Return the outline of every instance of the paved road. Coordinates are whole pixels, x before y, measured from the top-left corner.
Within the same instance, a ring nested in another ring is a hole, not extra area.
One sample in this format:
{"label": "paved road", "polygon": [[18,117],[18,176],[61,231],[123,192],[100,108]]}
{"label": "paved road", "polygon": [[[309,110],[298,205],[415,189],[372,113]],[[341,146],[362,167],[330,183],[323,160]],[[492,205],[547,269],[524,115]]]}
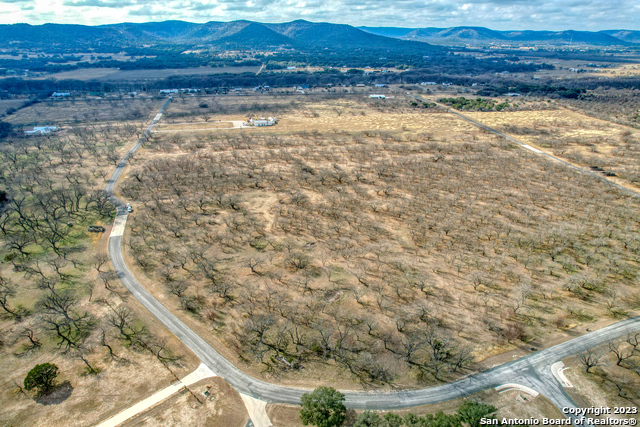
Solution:
{"label": "paved road", "polygon": [[[375,409],[384,410],[406,408],[426,404],[436,403],[461,397],[506,383],[520,383],[535,389],[560,407],[575,406],[551,373],[550,366],[557,361],[636,331],[640,330],[640,317],[631,318],[522,358],[451,383],[425,389],[387,392],[345,392],[345,405],[355,409]],[[123,259],[121,233],[117,232],[110,237],[108,251],[114,268],[121,281],[139,302],[153,314],[212,370],[243,394],[268,402],[298,404],[302,394],[310,390],[270,384],[244,373],[221,355],[208,343],[182,322],[139,284],[128,269]],[[140,145],[140,140],[118,166],[105,190],[118,208],[116,223],[126,221],[127,213],[122,202],[113,195],[113,187],[132,152]],[[158,120],[154,120],[145,133],[149,131]]]}
{"label": "paved road", "polygon": [[149,397],[137,403],[109,419],[97,425],[97,427],[115,427],[121,424],[127,420],[145,411],[163,401],[174,394],[204,379],[216,376],[206,365],[201,364],[195,371],[178,381],[163,389]]}

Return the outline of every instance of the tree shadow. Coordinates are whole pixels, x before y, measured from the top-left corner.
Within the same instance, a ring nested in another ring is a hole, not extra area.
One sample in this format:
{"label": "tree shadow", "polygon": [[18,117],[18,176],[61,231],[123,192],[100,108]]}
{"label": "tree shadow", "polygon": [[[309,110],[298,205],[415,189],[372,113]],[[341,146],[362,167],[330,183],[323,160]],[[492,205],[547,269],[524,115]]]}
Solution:
{"label": "tree shadow", "polygon": [[346,413],[346,417],[343,426],[347,427],[351,426],[355,423],[357,415],[356,411],[352,409],[347,409]]}
{"label": "tree shadow", "polygon": [[69,381],[65,381],[58,386],[50,393],[46,395],[37,398],[34,400],[38,403],[46,406],[59,404],[65,401],[73,392],[73,388]]}

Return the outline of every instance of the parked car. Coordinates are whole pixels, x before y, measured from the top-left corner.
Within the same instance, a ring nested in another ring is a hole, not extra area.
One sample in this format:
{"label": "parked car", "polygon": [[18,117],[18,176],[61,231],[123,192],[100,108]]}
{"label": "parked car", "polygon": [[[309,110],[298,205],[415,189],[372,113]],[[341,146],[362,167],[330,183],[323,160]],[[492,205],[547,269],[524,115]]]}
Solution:
{"label": "parked car", "polygon": [[133,212],[133,210],[130,204],[128,203],[127,202],[126,207],[127,211],[129,212]]}

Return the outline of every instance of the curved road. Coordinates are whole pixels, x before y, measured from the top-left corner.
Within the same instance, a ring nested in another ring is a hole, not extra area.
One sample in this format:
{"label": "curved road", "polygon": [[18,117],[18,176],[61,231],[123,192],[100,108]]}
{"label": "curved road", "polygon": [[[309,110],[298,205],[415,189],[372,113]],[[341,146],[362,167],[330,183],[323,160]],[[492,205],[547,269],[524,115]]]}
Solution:
{"label": "curved road", "polygon": [[[634,317],[514,361],[451,383],[425,389],[388,392],[345,392],[345,405],[355,409],[397,409],[435,403],[461,397],[506,383],[518,383],[532,388],[544,395],[560,408],[575,405],[552,375],[550,366],[557,361],[636,331],[640,330],[640,317]],[[282,386],[265,382],[246,374],[227,360],[158,301],[137,282],[125,264],[122,252],[122,236],[128,213],[122,202],[113,195],[113,188],[128,160],[141,144],[158,121],[171,98],[169,98],[138,142],[124,157],[117,167],[104,191],[118,209],[108,247],[109,255],[115,271],[122,282],[138,301],[155,316],[213,371],[242,393],[267,402],[299,404],[301,395],[309,390]]]}

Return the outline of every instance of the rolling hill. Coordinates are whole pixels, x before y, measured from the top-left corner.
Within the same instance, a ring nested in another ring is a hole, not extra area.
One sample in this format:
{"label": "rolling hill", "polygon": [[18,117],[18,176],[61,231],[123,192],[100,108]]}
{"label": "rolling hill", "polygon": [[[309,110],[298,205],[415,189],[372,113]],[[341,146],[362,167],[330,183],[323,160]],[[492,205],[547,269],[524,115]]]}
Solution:
{"label": "rolling hill", "polygon": [[581,44],[599,46],[623,46],[635,44],[640,44],[640,31],[616,30],[611,30],[595,32],[570,30],[564,31],[496,31],[483,27],[419,28],[377,27],[358,27],[364,31],[378,35],[416,41],[447,45],[466,44],[510,44],[514,45],[529,44],[547,44],[556,45]]}
{"label": "rolling hill", "polygon": [[200,24],[181,21],[172,21],[145,23],[125,23],[95,26],[53,24],[35,25],[24,24],[0,25],[0,37],[6,46],[21,49],[49,49],[53,47],[64,47],[66,51],[81,51],[90,48],[99,48],[103,51],[136,47],[162,47],[177,45],[182,47],[209,46],[223,48],[250,49],[279,48],[349,50],[357,49],[374,50],[409,49],[430,50],[443,50],[425,43],[376,35],[348,25],[325,23],[313,23],[301,20],[278,24],[265,24],[251,21],[211,22]]}

